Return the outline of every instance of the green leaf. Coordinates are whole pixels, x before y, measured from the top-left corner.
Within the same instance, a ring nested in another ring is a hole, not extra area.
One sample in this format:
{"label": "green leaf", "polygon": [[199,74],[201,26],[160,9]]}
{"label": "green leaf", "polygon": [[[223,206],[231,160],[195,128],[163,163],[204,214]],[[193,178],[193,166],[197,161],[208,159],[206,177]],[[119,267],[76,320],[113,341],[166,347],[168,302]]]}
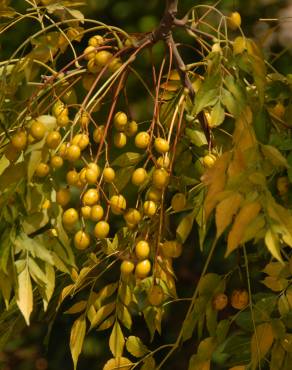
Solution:
{"label": "green leaf", "polygon": [[[135,168],[134,166],[129,166],[131,167],[125,167],[120,169],[116,171],[116,174],[114,182],[116,189],[119,191],[123,190],[127,184],[128,184],[131,179],[132,173],[134,172]],[[114,190],[115,192],[117,191],[115,190]]]}
{"label": "green leaf", "polygon": [[27,174],[27,178],[29,183],[30,182],[34,174],[37,167],[41,161],[42,157],[42,153],[40,150],[36,150],[32,152],[31,152],[28,163]]}
{"label": "green leaf", "polygon": [[261,150],[263,154],[266,158],[269,161],[275,166],[279,167],[283,167],[288,168],[289,166],[287,161],[285,157],[283,156],[282,155],[279,150],[272,146],[268,145],[261,145]]}
{"label": "green leaf", "polygon": [[155,361],[153,357],[150,357],[146,358],[143,362],[143,366],[142,364],[141,370],[155,370],[156,368],[156,366]]}
{"label": "green leaf", "polygon": [[73,361],[74,366],[74,370],[76,370],[79,356],[82,350],[84,340],[86,331],[86,323],[84,315],[81,315],[73,324],[70,335],[70,348],[71,354]]}
{"label": "green leaf", "polygon": [[101,324],[101,322],[107,318],[114,310],[116,306],[115,302],[113,302],[105,305],[98,309],[96,313],[93,317],[91,323],[90,330],[95,327]]}
{"label": "green leaf", "polygon": [[120,326],[117,320],[114,325],[113,329],[110,336],[109,342],[109,346],[112,353],[114,357],[120,357],[122,356],[125,343],[125,340]]}
{"label": "green leaf", "polygon": [[262,109],[256,113],[254,120],[254,128],[257,140],[261,142],[262,144],[266,144],[269,142],[269,138],[271,129],[271,123],[270,116],[266,110]]}
{"label": "green leaf", "polygon": [[225,111],[222,106],[220,102],[217,102],[216,104],[211,111],[210,124],[209,122],[210,127],[216,127],[222,124],[225,118]]}
{"label": "green leaf", "polygon": [[192,229],[196,214],[195,212],[191,212],[191,213],[184,217],[180,222],[176,230],[176,234],[177,238],[181,243],[185,243]]}
{"label": "green leaf", "polygon": [[217,73],[210,76],[208,76],[205,81],[204,81],[197,94],[195,100],[195,104],[192,111],[192,115],[195,116],[200,112],[206,107],[212,106],[215,105],[218,100],[220,94],[219,93],[219,87],[221,80],[219,73]]}
{"label": "green leaf", "polygon": [[130,314],[129,311],[125,305],[121,304],[119,304],[117,308],[117,312],[118,318],[123,325],[128,329],[130,330],[132,325],[132,319]]}
{"label": "green leaf", "polygon": [[272,345],[274,340],[274,336],[271,324],[269,323],[264,323],[262,324],[261,324],[256,327],[256,331],[253,335],[251,341],[251,354],[252,370],[255,370],[262,359],[263,359],[270,349]]}
{"label": "green leaf", "polygon": [[265,237],[265,243],[268,249],[274,258],[283,263],[284,264],[281,254],[280,248],[280,244],[279,239],[278,239],[276,234],[270,229],[268,230],[267,231]]}
{"label": "green leaf", "polygon": [[200,280],[199,285],[199,294],[201,295],[210,296],[208,297],[213,296],[214,291],[217,289],[221,281],[221,277],[218,275],[214,273],[207,273],[207,274],[203,276]]}
{"label": "green leaf", "polygon": [[18,278],[18,287],[16,297],[16,301],[19,308],[24,317],[25,320],[28,326],[30,323],[30,316],[33,309],[33,294],[31,280],[28,267],[27,264],[24,269],[19,273]]}
{"label": "green leaf", "polygon": [[144,156],[140,154],[135,152],[126,152],[128,153],[124,153],[117,157],[111,164],[112,166],[123,167],[133,166],[139,163],[143,157]]}
{"label": "green leaf", "polygon": [[148,348],[144,345],[140,338],[135,336],[129,336],[126,342],[126,348],[129,353],[135,357],[139,358],[144,356],[149,352]]}
{"label": "green leaf", "polygon": [[240,111],[236,100],[232,94],[227,90],[226,89],[222,89],[221,101],[224,106],[225,106],[229,113],[231,113],[234,117],[238,117],[240,113]]}
{"label": "green leaf", "polygon": [[4,171],[0,177],[0,189],[2,190],[6,189],[12,184],[17,182],[21,180],[25,177],[26,173],[26,164],[23,162],[19,162],[21,163],[12,164],[4,170]]}

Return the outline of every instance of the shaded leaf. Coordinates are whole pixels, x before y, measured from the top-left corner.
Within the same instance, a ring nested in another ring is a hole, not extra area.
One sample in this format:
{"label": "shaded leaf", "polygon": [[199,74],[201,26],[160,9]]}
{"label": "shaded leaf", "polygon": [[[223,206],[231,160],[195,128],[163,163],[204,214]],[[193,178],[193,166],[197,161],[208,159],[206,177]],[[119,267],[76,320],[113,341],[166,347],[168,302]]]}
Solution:
{"label": "shaded leaf", "polygon": [[74,370],[77,368],[77,364],[79,356],[82,350],[84,340],[86,331],[86,323],[85,318],[82,314],[73,324],[70,335],[70,348],[71,354],[73,361],[74,366]]}
{"label": "shaded leaf", "polygon": [[257,326],[255,332],[252,337],[251,342],[251,355],[252,369],[255,370],[257,367],[260,361],[263,359],[270,349],[272,345],[274,340],[274,336],[271,324],[269,323],[264,323]]}
{"label": "shaded leaf", "polygon": [[143,343],[139,337],[133,336],[129,336],[126,342],[126,348],[129,353],[134,356],[138,358],[145,356],[149,351],[148,349]]}

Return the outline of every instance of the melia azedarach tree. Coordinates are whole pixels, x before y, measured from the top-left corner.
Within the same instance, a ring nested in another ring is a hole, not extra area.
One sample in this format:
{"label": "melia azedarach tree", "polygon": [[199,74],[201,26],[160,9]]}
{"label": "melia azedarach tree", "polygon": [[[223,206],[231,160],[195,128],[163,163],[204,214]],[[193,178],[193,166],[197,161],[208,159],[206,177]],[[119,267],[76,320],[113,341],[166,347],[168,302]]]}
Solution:
{"label": "melia azedarach tree", "polygon": [[[36,312],[44,310],[50,318],[65,305],[74,318],[70,339],[70,347],[75,369],[87,331],[105,331],[112,356],[102,369],[167,369],[178,351],[184,351],[184,342],[193,340],[194,352],[189,361],[189,369],[290,369],[292,358],[292,285],[292,224],[290,183],[292,179],[291,102],[291,78],[281,75],[263,57],[260,46],[243,35],[239,13],[224,15],[215,6],[196,5],[182,18],[177,18],[178,0],[168,0],[160,23],[152,33],[130,35],[118,28],[95,20],[84,19],[76,1],[27,1],[27,12],[21,15],[5,2],[0,5],[2,20],[1,33],[12,32],[17,22],[29,21],[40,28],[22,43],[9,59],[1,61],[0,207],[0,279],[2,315],[18,307],[28,326]],[[199,265],[191,297],[178,297],[175,262],[186,253],[195,259],[187,264]],[[152,338],[160,334],[164,316],[173,306],[184,304],[183,317],[175,317],[182,322],[174,341],[153,349]],[[134,80],[141,85],[148,111],[141,112],[132,106],[128,85]],[[135,318],[143,315],[150,334],[148,344],[135,335]],[[158,42],[164,42],[165,53],[159,63],[152,63],[152,48]],[[142,52],[145,58],[147,75],[142,75],[136,62]],[[80,40],[89,44],[84,50],[80,51]],[[177,40],[184,31],[184,44]]]}

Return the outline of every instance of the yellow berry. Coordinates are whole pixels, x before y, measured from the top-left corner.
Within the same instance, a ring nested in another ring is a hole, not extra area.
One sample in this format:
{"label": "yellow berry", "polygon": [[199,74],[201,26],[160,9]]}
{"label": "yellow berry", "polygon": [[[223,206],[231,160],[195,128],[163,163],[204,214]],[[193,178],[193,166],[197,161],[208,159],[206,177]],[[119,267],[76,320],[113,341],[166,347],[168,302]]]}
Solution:
{"label": "yellow berry", "polygon": [[173,241],[166,241],[160,245],[160,248],[163,255],[164,256],[168,258],[176,258],[180,256],[182,252],[182,244],[175,240],[171,240]]}
{"label": "yellow berry", "polygon": [[72,142],[73,145],[77,145],[81,150],[83,150],[87,147],[89,143],[89,139],[88,135],[84,134],[78,134],[73,137]]}
{"label": "yellow berry", "polygon": [[35,171],[35,175],[42,178],[48,175],[49,173],[49,166],[45,163],[39,163],[39,164],[36,169]]}
{"label": "yellow berry", "polygon": [[62,138],[59,132],[57,131],[51,131],[53,132],[49,132],[46,138],[46,145],[51,149],[56,149],[59,145],[61,141]]}
{"label": "yellow berry", "polygon": [[68,227],[72,227],[73,226],[77,223],[79,218],[78,213],[75,208],[68,208],[63,214],[62,219],[64,226]]}
{"label": "yellow berry", "polygon": [[6,157],[9,161],[13,163],[14,162],[18,159],[19,155],[19,152],[15,150],[11,143],[9,143],[6,148],[4,153]]}
{"label": "yellow berry", "polygon": [[99,198],[99,193],[97,189],[88,189],[84,194],[82,198],[82,201],[84,205],[92,206],[98,202]]}
{"label": "yellow berry", "polygon": [[241,26],[241,16],[239,12],[233,12],[227,19],[228,25],[230,29],[235,30]]}
{"label": "yellow berry", "polygon": [[148,200],[144,202],[143,207],[143,211],[146,216],[153,217],[151,216],[155,215],[157,208],[157,206],[155,202],[150,200]]}
{"label": "yellow berry", "polygon": [[90,218],[91,220],[96,222],[101,220],[104,214],[104,210],[103,210],[102,206],[98,205],[94,205],[91,207]]}
{"label": "yellow berry", "polygon": [[128,225],[129,224],[134,226],[140,222],[142,217],[140,213],[137,209],[131,208],[124,214],[124,218]]}
{"label": "yellow berry", "polygon": [[126,276],[131,274],[134,270],[135,266],[133,262],[128,260],[124,260],[121,264],[120,269],[122,274]]}
{"label": "yellow berry", "polygon": [[91,207],[89,206],[84,206],[82,207],[81,208],[81,214],[83,218],[83,219],[87,220],[85,219],[90,219],[91,217]]}
{"label": "yellow berry", "polygon": [[35,140],[39,140],[43,139],[44,136],[46,132],[46,127],[43,123],[36,120],[33,120],[33,121],[30,127],[30,134]]}
{"label": "yellow berry", "polygon": [[90,45],[91,46],[86,47],[83,52],[84,56],[84,59],[88,60],[88,61],[95,58],[96,52],[96,51],[95,47]]}
{"label": "yellow berry", "polygon": [[157,152],[164,154],[165,153],[169,151],[169,143],[164,139],[159,137],[157,138],[156,138],[154,142],[154,146]]}
{"label": "yellow berry", "polygon": [[96,143],[100,143],[104,135],[104,131],[105,127],[102,125],[100,126],[99,126],[94,130],[93,135],[93,139]]}
{"label": "yellow berry", "polygon": [[150,142],[150,135],[146,132],[139,132],[135,137],[135,146],[138,148],[142,149],[146,149],[148,146]]}
{"label": "yellow berry", "polygon": [[138,126],[136,122],[134,121],[132,121],[128,123],[125,128],[125,133],[128,137],[132,137],[132,136],[136,135],[136,134],[138,130]]}
{"label": "yellow berry", "polygon": [[58,155],[54,156],[53,156],[50,161],[50,164],[53,169],[57,169],[63,166],[63,158],[60,156],[56,156]]}
{"label": "yellow berry", "polygon": [[137,168],[133,173],[131,179],[131,180],[134,185],[139,186],[143,184],[147,178],[147,173],[145,169],[143,168]]}
{"label": "yellow berry", "polygon": [[146,195],[146,198],[149,200],[156,202],[160,201],[161,199],[162,194],[161,190],[157,189],[158,188],[151,187],[148,191]]}
{"label": "yellow berry", "polygon": [[80,121],[79,121],[81,126],[83,127],[81,128],[87,129],[88,125],[90,122],[90,117],[88,113],[86,112],[82,112],[80,119]]}
{"label": "yellow berry", "polygon": [[203,163],[206,167],[210,168],[214,165],[216,161],[216,157],[212,154],[209,154],[203,157]]}
{"label": "yellow berry", "polygon": [[135,269],[135,274],[137,278],[141,278],[142,279],[148,276],[151,270],[151,262],[147,259],[144,260],[139,262],[138,262]]}
{"label": "yellow berry", "polygon": [[20,131],[18,132],[12,136],[11,141],[12,146],[17,150],[19,151],[24,150],[27,144],[27,135],[25,131]]}
{"label": "yellow berry", "polygon": [[61,100],[59,100],[55,102],[52,109],[52,112],[55,117],[57,117],[62,114],[68,115],[68,109],[65,105]]}
{"label": "yellow berry", "polygon": [[79,175],[77,171],[73,170],[70,170],[66,175],[66,180],[69,186],[70,185],[76,185],[79,179]]}
{"label": "yellow berry", "polygon": [[164,188],[168,185],[169,181],[169,175],[165,169],[163,168],[159,169],[155,169],[152,176],[153,185],[159,189],[163,189]]}
{"label": "yellow berry", "polygon": [[94,171],[93,169],[87,168],[85,171],[85,178],[88,184],[95,184],[97,182],[98,176],[98,172]]}
{"label": "yellow berry", "polygon": [[94,35],[96,36],[93,36],[89,39],[88,44],[90,46],[96,47],[100,46],[104,44],[104,39],[103,37],[99,35]]}
{"label": "yellow berry", "polygon": [[231,296],[231,306],[236,309],[239,310],[243,309],[248,305],[249,301],[249,295],[247,291],[243,289],[244,290],[234,290]]}
{"label": "yellow berry", "polygon": [[71,196],[69,189],[65,188],[62,188],[56,192],[56,202],[63,207],[64,207],[70,202]]}
{"label": "yellow berry", "polygon": [[81,155],[81,151],[79,147],[80,146],[74,145],[70,145],[67,150],[66,159],[67,157],[68,161],[73,162],[79,159]]}
{"label": "yellow berry", "polygon": [[115,178],[115,173],[114,169],[110,167],[106,167],[103,172],[103,178],[105,182],[109,183],[113,182],[113,181]]}
{"label": "yellow berry", "polygon": [[115,147],[119,148],[123,148],[127,143],[127,136],[122,132],[117,132],[119,133],[115,133],[114,136],[113,140]]}
{"label": "yellow berry", "polygon": [[127,116],[124,112],[120,111],[116,113],[114,117],[114,127],[119,131],[125,131],[126,126],[128,121]]}
{"label": "yellow berry", "polygon": [[81,230],[78,230],[74,236],[74,245],[77,249],[82,250],[86,249],[90,244],[90,238],[89,234]]}
{"label": "yellow berry", "polygon": [[109,224],[105,221],[99,221],[95,226],[94,230],[94,234],[96,238],[100,238],[101,239],[106,238],[109,232],[110,228]]}
{"label": "yellow berry", "polygon": [[126,207],[126,199],[121,195],[115,195],[110,198],[110,205],[112,213],[117,215],[121,214],[125,211]]}
{"label": "yellow berry", "polygon": [[166,156],[160,156],[157,160],[157,165],[158,167],[167,169],[168,168],[170,164],[170,160],[169,156],[165,155]]}
{"label": "yellow berry", "polygon": [[64,127],[68,125],[70,121],[68,114],[67,114],[64,112],[57,116],[57,125],[60,127]]}
{"label": "yellow berry", "polygon": [[102,67],[106,65],[112,57],[112,55],[109,51],[105,50],[103,50],[98,52],[97,52],[95,56],[95,62],[98,66]]}
{"label": "yellow berry", "polygon": [[139,260],[143,260],[149,257],[150,252],[150,248],[148,242],[144,240],[140,240],[136,245],[135,248],[135,252],[136,256]]}

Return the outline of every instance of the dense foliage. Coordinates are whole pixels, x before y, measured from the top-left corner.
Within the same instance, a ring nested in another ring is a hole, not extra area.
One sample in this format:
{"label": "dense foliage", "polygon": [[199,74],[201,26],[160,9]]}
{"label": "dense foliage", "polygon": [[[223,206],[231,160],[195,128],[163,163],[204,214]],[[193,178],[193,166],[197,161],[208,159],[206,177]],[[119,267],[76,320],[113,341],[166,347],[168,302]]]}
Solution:
{"label": "dense foliage", "polygon": [[[30,20],[31,35],[0,63],[0,232],[1,344],[5,342],[17,325],[42,320],[52,325],[58,312],[72,316],[69,343],[75,369],[87,335],[93,331],[103,332],[112,358],[97,368],[110,369],[169,369],[173,357],[191,343],[192,355],[187,358],[189,370],[226,369],[254,369],[289,370],[292,363],[292,212],[291,76],[281,74],[265,59],[261,45],[243,34],[239,12],[224,14],[214,6],[196,4],[181,18],[177,18],[177,1],[169,0],[159,24],[152,32],[131,34],[117,27],[83,17],[77,1],[27,1],[26,13],[20,14],[6,1],[0,2],[1,32],[4,36],[21,22]],[[163,326],[164,319],[177,322],[170,342],[156,339],[168,329]]]}

